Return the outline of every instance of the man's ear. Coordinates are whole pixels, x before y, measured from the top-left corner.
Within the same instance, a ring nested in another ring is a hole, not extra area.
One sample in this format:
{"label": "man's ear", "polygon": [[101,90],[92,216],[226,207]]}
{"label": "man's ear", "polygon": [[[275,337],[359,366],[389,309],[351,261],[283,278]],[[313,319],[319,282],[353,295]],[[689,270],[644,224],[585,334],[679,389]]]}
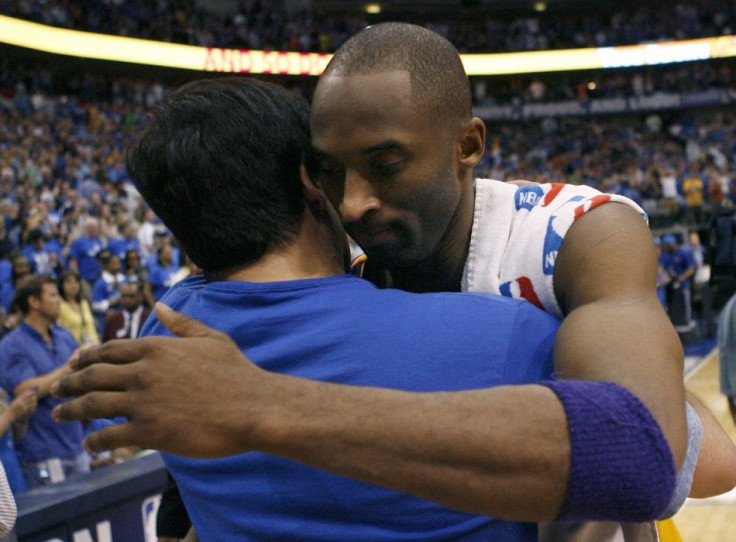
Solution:
{"label": "man's ear", "polygon": [[459,137],[459,161],[460,165],[471,169],[477,165],[481,159],[485,151],[486,126],[480,118],[474,117],[463,124]]}
{"label": "man's ear", "polygon": [[309,177],[306,166],[302,163],[299,170],[301,182],[306,203],[311,206],[317,205],[319,209],[325,210],[327,200],[326,196],[318,184]]}
{"label": "man's ear", "polygon": [[37,297],[33,295],[29,295],[27,299],[28,310],[29,309],[37,309],[40,305],[40,299]]}

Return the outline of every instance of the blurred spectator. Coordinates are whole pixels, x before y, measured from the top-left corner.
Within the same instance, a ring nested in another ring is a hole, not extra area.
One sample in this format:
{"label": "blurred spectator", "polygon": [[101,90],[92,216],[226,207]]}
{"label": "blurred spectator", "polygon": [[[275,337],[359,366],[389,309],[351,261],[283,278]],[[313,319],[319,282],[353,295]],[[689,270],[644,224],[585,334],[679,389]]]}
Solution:
{"label": "blurred spectator", "polygon": [[150,209],[146,209],[144,213],[143,221],[138,230],[138,237],[140,249],[140,253],[143,258],[148,258],[154,251],[156,224],[156,218],[154,212]]}
{"label": "blurred spectator", "polygon": [[0,461],[4,468],[12,493],[16,494],[26,491],[28,487],[17,456],[14,443],[20,440],[25,436],[28,426],[28,421],[31,415],[35,411],[37,404],[36,394],[34,390],[27,390],[10,402],[5,390],[0,389],[0,436]]}
{"label": "blurred spectator", "polygon": [[12,243],[7,234],[5,227],[5,221],[0,218],[0,260],[6,260],[10,258],[12,254],[16,249],[16,246]]}
{"label": "blurred spectator", "polygon": [[669,212],[674,214],[678,208],[679,202],[679,196],[677,182],[676,171],[672,168],[668,168],[660,175],[661,195],[664,203]]}
{"label": "blurred spectator", "polygon": [[121,286],[126,280],[125,276],[122,272],[122,265],[119,258],[111,254],[109,249],[103,249],[98,254],[98,259],[102,270],[99,278],[95,281],[92,291],[92,310],[95,316],[97,323],[97,327],[101,332],[107,312],[118,308],[121,295]]}
{"label": "blurred spectator", "polygon": [[689,169],[689,176],[684,180],[682,189],[685,196],[688,224],[693,227],[703,224],[704,220],[704,195],[705,187],[699,173],[699,169],[697,164],[692,164]]}
{"label": "blurred spectator", "polygon": [[150,308],[155,304],[151,285],[148,279],[149,273],[147,269],[142,265],[141,256],[136,250],[128,250],[125,255],[123,266],[123,271],[126,278],[126,282],[140,283],[142,287],[143,296],[145,304]]}
{"label": "blurred spectator", "polygon": [[192,275],[198,275],[203,273],[202,269],[197,266],[184,251],[180,251],[180,255],[183,259],[182,265],[172,277],[172,285]]}
{"label": "blurred spectator", "polygon": [[100,343],[96,329],[94,317],[88,300],[83,297],[79,277],[71,271],[66,271],[59,280],[59,290],[62,299],[58,324],[70,331],[80,345],[95,345]]}
{"label": "blurred spectator", "polygon": [[25,278],[19,285],[16,294],[17,303],[24,316],[20,325],[0,340],[0,357],[3,361],[3,370],[0,379],[3,388],[14,396],[19,397],[29,390],[35,390],[39,405],[29,419],[27,435],[17,443],[18,455],[28,484],[31,488],[46,484],[58,482],[76,474],[89,471],[89,457],[82,448],[83,428],[81,423],[58,424],[51,418],[51,410],[60,402],[49,395],[49,389],[52,382],[71,371],[66,362],[77,347],[77,342],[69,331],[56,324],[60,309],[61,299],[54,279],[48,276],[38,275]]}
{"label": "blurred spectator", "polygon": [[143,306],[143,293],[142,284],[138,282],[121,284],[120,291],[121,295],[120,300],[121,309],[112,311],[107,314],[104,325],[103,342],[115,339],[130,338],[136,338],[138,335],[143,324],[150,314],[152,309]]}
{"label": "blurred spectator", "polygon": [[12,302],[14,298],[16,288],[20,281],[26,277],[32,274],[30,264],[25,256],[19,255],[13,256],[11,276],[9,281],[3,284],[0,290],[0,298],[7,315],[10,311]]}
{"label": "blurred spectator", "polygon": [[99,222],[95,217],[88,217],[85,222],[83,234],[72,242],[69,255],[68,268],[79,275],[83,281],[86,281],[91,287],[99,277],[101,272],[101,268],[97,258],[98,253],[107,245],[100,235]]}
{"label": "blurred spectator", "polygon": [[660,261],[663,268],[667,273],[670,279],[667,289],[668,311],[675,327],[689,327],[692,322],[692,311],[691,280],[695,272],[696,265],[689,247],[682,246],[674,234],[667,234],[662,239],[662,252],[660,256]]}
{"label": "blurred spectator", "polygon": [[36,228],[29,231],[27,238],[27,244],[22,253],[30,263],[32,273],[37,274],[46,274],[59,278],[63,269],[63,265],[61,264],[59,254],[48,247],[45,241],[43,232],[40,229]]}
{"label": "blurred spectator", "polygon": [[155,259],[150,266],[149,271],[149,280],[152,286],[154,299],[158,301],[173,283],[172,279],[174,275],[178,270],[178,266],[173,262],[173,249],[169,244],[165,244],[158,249]]}
{"label": "blurred spectator", "polygon": [[121,236],[110,238],[109,241],[108,247],[113,255],[123,260],[128,250],[134,250],[139,254],[141,251],[141,246],[137,236],[138,235],[139,227],[135,221],[130,220],[120,225]]}

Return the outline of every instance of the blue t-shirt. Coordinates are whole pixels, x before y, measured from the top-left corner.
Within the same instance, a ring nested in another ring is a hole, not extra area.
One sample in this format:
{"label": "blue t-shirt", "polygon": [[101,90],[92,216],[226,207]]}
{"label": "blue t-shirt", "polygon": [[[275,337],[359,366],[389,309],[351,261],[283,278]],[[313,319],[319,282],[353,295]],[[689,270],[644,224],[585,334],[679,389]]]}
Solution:
{"label": "blue t-shirt", "polygon": [[113,238],[109,240],[108,247],[112,254],[119,257],[122,261],[124,259],[127,251],[132,249],[141,254],[141,247],[139,242],[137,239]]}
{"label": "blue t-shirt", "polygon": [[[54,264],[53,266],[51,255],[52,251],[45,247],[41,249],[37,249],[32,246],[28,246],[22,250],[22,255],[26,257],[30,263],[31,269],[34,274],[43,274],[55,276],[57,268]],[[57,261],[61,261],[60,260],[57,253]]]}
{"label": "blue t-shirt", "polygon": [[[679,276],[690,268],[695,269],[696,264],[691,251],[688,247],[681,246],[672,251],[663,250],[660,255],[660,262],[663,268],[669,273],[673,273]],[[691,279],[689,278],[682,282],[683,288],[689,288]]]}
{"label": "blue t-shirt", "polygon": [[[37,331],[24,322],[0,340],[0,385],[12,396],[14,388],[27,379],[49,373],[65,363],[77,347],[77,343],[70,332],[56,324],[50,330],[53,346],[49,346]],[[59,424],[52,420],[51,411],[61,401],[48,395],[38,401],[37,409],[31,416],[25,437],[15,444],[18,456],[22,463],[33,463],[52,458],[70,459],[82,453],[83,426],[81,422]]]}
{"label": "blue t-shirt", "polygon": [[[417,391],[451,391],[539,381],[550,377],[552,370],[552,349],[558,321],[523,301],[479,294],[412,294],[395,290],[379,290],[371,284],[348,274],[329,278],[271,283],[207,282],[201,277],[191,277],[171,288],[162,300],[168,305],[230,335],[252,361],[270,371],[331,382]],[[507,522],[460,512],[415,497],[332,474],[271,455],[253,452],[214,460],[194,460],[165,454],[165,462],[176,480],[196,530],[202,542],[229,540],[351,540],[490,540],[508,542],[537,540],[536,524]],[[144,327],[143,335],[168,334],[152,314]]]}
{"label": "blue t-shirt", "polygon": [[97,255],[104,247],[102,240],[98,238],[91,238],[83,236],[74,240],[71,244],[69,258],[77,261],[80,277],[92,284],[99,277],[101,270],[99,263],[97,260]]}
{"label": "blue t-shirt", "polygon": [[160,300],[167,290],[171,287],[173,282],[172,278],[175,275],[179,268],[173,264],[169,266],[164,266],[158,263],[155,263],[149,267],[149,272],[148,279],[152,287],[152,292],[155,300]]}
{"label": "blue t-shirt", "polygon": [[0,439],[0,461],[2,462],[11,491],[15,495],[24,492],[28,490],[28,486],[18,460],[17,454],[12,440],[11,430],[8,430]]}

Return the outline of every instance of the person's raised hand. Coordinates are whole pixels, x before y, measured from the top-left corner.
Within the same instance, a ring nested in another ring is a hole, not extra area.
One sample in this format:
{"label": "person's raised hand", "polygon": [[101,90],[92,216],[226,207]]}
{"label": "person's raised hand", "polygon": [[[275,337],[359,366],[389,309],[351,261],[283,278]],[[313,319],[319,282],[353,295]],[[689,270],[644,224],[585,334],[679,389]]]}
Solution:
{"label": "person's raised hand", "polygon": [[9,405],[8,409],[14,421],[24,421],[35,411],[37,404],[37,393],[35,389],[30,389],[23,392],[15,398],[13,400]]}
{"label": "person's raised hand", "polygon": [[252,433],[255,415],[259,408],[258,399],[268,395],[269,374],[252,364],[228,336],[158,303],[155,309],[160,321],[179,337],[152,337],[116,340],[82,350],[69,362],[74,372],[53,383],[52,393],[56,398],[75,397],[55,407],[53,412],[54,420],[61,422],[125,416],[127,422],[107,427],[91,434],[85,440],[85,447],[93,453],[132,445],[160,450],[191,457],[217,457],[243,451],[244,439]]}

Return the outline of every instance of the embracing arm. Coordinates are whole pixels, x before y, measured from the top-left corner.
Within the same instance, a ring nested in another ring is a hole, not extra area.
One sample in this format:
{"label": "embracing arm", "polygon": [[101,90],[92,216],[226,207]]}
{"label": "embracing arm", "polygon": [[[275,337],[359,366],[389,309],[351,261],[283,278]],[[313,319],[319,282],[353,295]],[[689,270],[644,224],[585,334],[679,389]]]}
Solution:
{"label": "embracing arm", "polygon": [[714,415],[693,393],[687,392],[686,397],[688,402],[699,415],[704,427],[703,441],[696,465],[691,491],[689,496],[695,498],[704,498],[729,491],[736,486],[736,447]]}
{"label": "embracing arm", "polygon": [[[631,391],[646,405],[664,432],[678,469],[682,463],[687,447],[683,369],[684,356],[680,340],[656,296],[657,259],[651,234],[646,224],[634,210],[622,204],[605,204],[590,211],[577,220],[569,230],[558,256],[555,273],[555,293],[566,315],[557,337],[555,348],[555,368],[562,378],[615,382]],[[713,417],[705,417],[703,447],[713,446],[709,467],[697,468],[695,485],[703,495],[704,479],[721,482],[704,493],[716,494],[736,485],[736,467],[733,454],[723,452],[734,446]]]}
{"label": "embracing arm", "polygon": [[[216,457],[252,450],[278,455],[341,475],[403,491],[462,510],[513,520],[543,521],[559,517],[560,510],[582,514],[591,519],[652,518],[668,503],[675,474],[672,466],[660,458],[670,453],[654,420],[630,417],[632,412],[651,418],[641,402],[628,392],[612,384],[571,382],[502,387],[453,393],[418,393],[326,383],[267,372],[250,363],[227,336],[157,305],[160,320],[183,338],[149,337],[145,339],[114,341],[81,352],[74,362],[78,370],[55,385],[55,396],[80,396],[55,408],[54,415],[58,421],[125,415],[130,422],[106,428],[88,437],[85,444],[92,452],[133,444],[194,457]],[[611,442],[622,443],[614,461],[599,462],[596,449],[610,457]],[[583,466],[569,477],[571,458]],[[188,400],[181,403],[181,389],[187,389]],[[583,430],[570,432],[568,423]],[[652,468],[657,461],[664,469]]]}

